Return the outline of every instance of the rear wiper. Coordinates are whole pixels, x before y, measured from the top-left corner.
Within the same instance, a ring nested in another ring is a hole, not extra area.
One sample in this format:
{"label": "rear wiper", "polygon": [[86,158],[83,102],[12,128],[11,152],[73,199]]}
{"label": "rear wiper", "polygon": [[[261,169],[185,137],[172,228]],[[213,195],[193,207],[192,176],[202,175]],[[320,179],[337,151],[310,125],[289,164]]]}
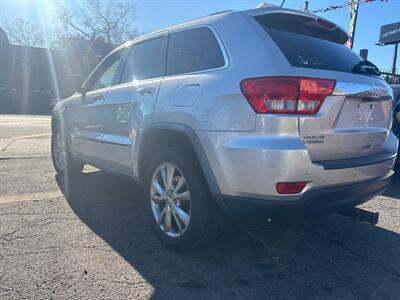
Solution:
{"label": "rear wiper", "polygon": [[367,60],[363,60],[353,66],[352,71],[352,72],[357,73],[373,75],[376,75],[380,76],[381,74],[379,70],[374,64]]}

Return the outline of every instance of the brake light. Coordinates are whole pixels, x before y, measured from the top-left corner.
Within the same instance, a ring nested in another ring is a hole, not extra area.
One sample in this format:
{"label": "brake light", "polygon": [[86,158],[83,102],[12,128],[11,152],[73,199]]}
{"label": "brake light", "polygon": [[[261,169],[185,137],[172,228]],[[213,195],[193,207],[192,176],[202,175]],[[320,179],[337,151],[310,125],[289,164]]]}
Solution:
{"label": "brake light", "polygon": [[276,184],[276,189],[278,194],[295,194],[299,193],[303,190],[306,185],[306,182],[282,182]]}
{"label": "brake light", "polygon": [[321,27],[323,27],[329,30],[332,30],[336,28],[337,27],[336,24],[333,23],[323,19],[319,18],[317,20],[317,24]]}
{"label": "brake light", "polygon": [[332,93],[336,83],[335,80],[314,78],[292,77],[261,77],[263,78],[246,79],[241,82],[241,88],[242,92],[256,113],[294,114],[312,114],[317,113],[325,98]]}

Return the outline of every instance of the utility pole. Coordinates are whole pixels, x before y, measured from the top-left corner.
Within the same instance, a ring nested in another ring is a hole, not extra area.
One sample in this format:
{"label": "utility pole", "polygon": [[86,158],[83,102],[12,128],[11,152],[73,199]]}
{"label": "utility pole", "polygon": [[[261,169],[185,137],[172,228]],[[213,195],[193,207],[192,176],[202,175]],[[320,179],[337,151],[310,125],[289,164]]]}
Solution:
{"label": "utility pole", "polygon": [[394,52],[393,59],[392,70],[392,74],[395,75],[396,73],[396,66],[397,60],[398,44],[400,43],[395,43]]}
{"label": "utility pole", "polygon": [[353,47],[355,37],[357,21],[359,4],[359,0],[351,0],[350,3],[350,13],[351,17],[350,21],[349,38],[348,45],[351,50]]}
{"label": "utility pole", "polygon": [[303,9],[304,12],[308,12],[309,2],[308,0],[304,0],[304,4]]}

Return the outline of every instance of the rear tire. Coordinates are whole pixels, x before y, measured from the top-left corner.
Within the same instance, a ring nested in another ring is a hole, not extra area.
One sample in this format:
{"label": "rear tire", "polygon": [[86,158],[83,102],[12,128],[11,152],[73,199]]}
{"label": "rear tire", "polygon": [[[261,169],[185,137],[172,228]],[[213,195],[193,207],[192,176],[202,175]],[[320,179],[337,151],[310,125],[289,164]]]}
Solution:
{"label": "rear tire", "polygon": [[145,206],[151,226],[158,237],[166,246],[175,250],[185,251],[204,246],[213,241],[219,234],[223,226],[224,218],[215,204],[210,193],[202,172],[195,158],[187,154],[190,151],[184,151],[178,148],[166,148],[154,156],[147,169],[144,185],[144,196]]}
{"label": "rear tire", "polygon": [[53,165],[55,169],[58,174],[63,176],[70,177],[81,174],[83,167],[83,163],[74,159],[72,155],[65,137],[63,130],[61,130],[59,126],[55,126],[57,127],[53,128],[51,140],[51,152]]}

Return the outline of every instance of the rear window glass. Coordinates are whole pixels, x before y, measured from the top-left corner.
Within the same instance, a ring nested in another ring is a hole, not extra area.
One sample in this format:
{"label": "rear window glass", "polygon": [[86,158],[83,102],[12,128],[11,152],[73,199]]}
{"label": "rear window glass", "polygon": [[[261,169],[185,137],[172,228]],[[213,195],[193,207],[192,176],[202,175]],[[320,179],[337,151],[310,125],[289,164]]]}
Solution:
{"label": "rear window glass", "polygon": [[166,37],[160,37],[133,45],[129,51],[129,55],[121,77],[120,83],[124,83],[131,82],[135,80],[142,80],[164,76],[165,69],[166,41]]}
{"label": "rear window glass", "polygon": [[212,31],[207,28],[197,28],[170,34],[169,39],[167,69],[167,75],[176,75],[222,67],[225,63],[223,55],[217,40]]}
{"label": "rear window glass", "polygon": [[345,72],[352,72],[353,67],[363,59],[346,46],[329,40],[329,36],[325,39],[312,35],[305,35],[296,30],[297,32],[290,31],[274,28],[261,24],[266,31],[277,45],[293,67],[299,67],[308,68],[329,70]]}

